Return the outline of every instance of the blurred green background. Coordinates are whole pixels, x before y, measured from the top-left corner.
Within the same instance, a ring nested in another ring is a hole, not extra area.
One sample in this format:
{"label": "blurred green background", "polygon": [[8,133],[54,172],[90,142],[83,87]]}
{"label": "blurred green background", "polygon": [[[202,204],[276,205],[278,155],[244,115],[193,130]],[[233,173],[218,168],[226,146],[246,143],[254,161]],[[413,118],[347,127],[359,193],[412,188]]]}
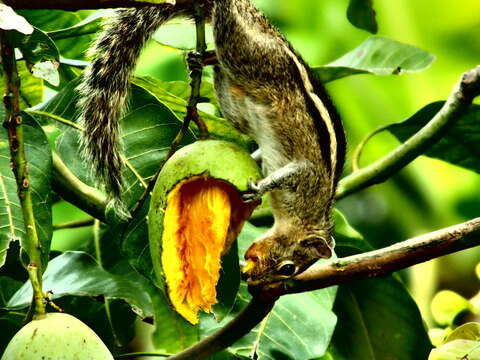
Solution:
{"label": "blurred green background", "polygon": [[[436,56],[436,60],[430,68],[419,73],[390,76],[357,75],[329,83],[327,87],[342,116],[346,127],[349,146],[349,155],[366,134],[379,126],[403,120],[430,102],[446,99],[455,83],[463,72],[480,63],[480,0],[463,0],[456,2],[444,0],[410,0],[388,1],[374,1],[379,27],[378,34],[422,48]],[[387,182],[362,191],[339,202],[337,206],[374,247],[382,246],[475,217],[480,214],[480,177],[476,174],[434,159],[421,157]],[[371,35],[351,25],[346,18],[347,0],[260,0],[254,1],[267,15],[312,66],[329,63],[355,47]],[[478,283],[473,270],[480,257],[480,249],[472,249],[421,265],[403,273],[428,323],[431,319],[428,307],[432,294],[440,289],[449,288],[471,298],[478,290]],[[187,80],[183,52],[151,41],[139,61],[137,73],[153,75],[163,80]],[[362,165],[368,164],[399,144],[394,137],[383,132],[368,143],[361,160]],[[80,230],[62,230],[55,233],[54,248],[63,249],[77,247],[79,242],[87,236],[90,230],[85,228]],[[57,224],[83,215],[72,212],[74,208],[62,202],[55,206],[54,214]],[[350,172],[350,155],[344,172]]]}

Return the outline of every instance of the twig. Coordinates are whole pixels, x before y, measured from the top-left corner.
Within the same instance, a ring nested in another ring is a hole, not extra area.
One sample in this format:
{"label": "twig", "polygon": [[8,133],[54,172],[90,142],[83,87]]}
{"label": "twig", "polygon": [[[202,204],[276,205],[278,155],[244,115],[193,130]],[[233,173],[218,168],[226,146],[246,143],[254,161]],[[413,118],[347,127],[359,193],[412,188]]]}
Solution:
{"label": "twig", "polygon": [[44,296],[42,288],[42,279],[43,269],[41,244],[38,237],[35,221],[33,206],[32,193],[25,150],[25,141],[19,102],[20,96],[20,78],[18,74],[14,51],[14,47],[10,44],[5,32],[0,30],[1,54],[2,66],[5,79],[5,93],[3,100],[6,109],[4,125],[8,132],[11,160],[14,175],[16,180],[18,196],[21,206],[26,234],[25,243],[21,243],[29,257],[29,262],[27,269],[33,290],[33,298],[29,313],[28,322],[32,317],[45,314],[45,304],[43,300]]}
{"label": "twig", "polygon": [[282,283],[273,284],[253,291],[255,295],[248,305],[231,321],[217,332],[208,337],[203,339],[189,348],[169,358],[169,360],[204,359],[214,353],[231,345],[253,329],[270,312],[278,296],[315,290],[359,279],[377,277],[444,255],[480,245],[480,217],[469,221],[410,239],[382,249],[340,259],[313,266],[293,279]]}
{"label": "twig", "polygon": [[338,187],[336,197],[340,199],[350,194],[375,184],[383,182],[411,162],[428,148],[438,141],[448,129],[451,126],[461,117],[471,104],[474,98],[480,94],[480,66],[477,67],[464,73],[459,81],[454,88],[450,96],[438,113],[425,126],[397,148],[382,158],[362,169],[354,172],[341,180]]}
{"label": "twig", "polygon": [[94,224],[94,218],[87,218],[85,219],[81,219],[53,225],[53,230],[71,229],[76,228],[90,226]]}
{"label": "twig", "polygon": [[358,171],[360,168],[360,158],[367,143],[371,138],[377,134],[386,130],[391,125],[389,124],[387,125],[381,126],[366,135],[357,146],[353,152],[352,155],[352,171]]}

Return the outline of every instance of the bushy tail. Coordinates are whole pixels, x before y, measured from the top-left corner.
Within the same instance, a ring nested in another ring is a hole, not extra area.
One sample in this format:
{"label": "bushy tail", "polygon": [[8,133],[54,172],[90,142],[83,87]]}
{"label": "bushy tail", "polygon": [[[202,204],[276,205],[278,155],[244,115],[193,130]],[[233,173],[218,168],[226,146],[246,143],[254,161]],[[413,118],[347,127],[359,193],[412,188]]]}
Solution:
{"label": "bushy tail", "polygon": [[90,51],[92,58],[91,64],[86,68],[81,82],[77,89],[80,94],[79,108],[80,114],[80,123],[84,129],[81,141],[85,158],[88,163],[92,164],[96,174],[106,187],[110,197],[116,200],[117,205],[121,205],[122,177],[121,144],[119,130],[119,117],[125,104],[129,89],[129,81],[135,67],[136,61],[142,48],[158,27],[173,16],[181,15],[183,10],[169,4],[155,7],[144,7],[140,9],[122,9],[110,20]]}

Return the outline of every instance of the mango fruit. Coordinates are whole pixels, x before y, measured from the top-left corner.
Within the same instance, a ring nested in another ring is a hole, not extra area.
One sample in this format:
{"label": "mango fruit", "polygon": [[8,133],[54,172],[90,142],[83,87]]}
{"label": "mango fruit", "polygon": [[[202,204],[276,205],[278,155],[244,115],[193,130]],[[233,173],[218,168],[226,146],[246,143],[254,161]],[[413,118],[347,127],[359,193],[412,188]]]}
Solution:
{"label": "mango fruit", "polygon": [[198,323],[198,314],[200,310],[210,312],[213,304],[217,303],[216,286],[219,279],[221,266],[221,258],[228,250],[240,231],[245,221],[258,203],[245,203],[240,199],[241,191],[247,190],[247,179],[258,180],[262,175],[256,163],[245,150],[232,143],[216,140],[200,140],[177,151],[165,164],[160,173],[153,191],[148,218],[150,252],[158,283],[165,283],[170,301],[177,312],[192,324]]}
{"label": "mango fruit", "polygon": [[86,359],[93,360],[113,360],[113,356],[106,346],[93,330],[76,318],[68,314],[62,313],[48,313],[32,321],[27,324],[18,331],[11,340],[1,358],[1,360],[82,360]]}

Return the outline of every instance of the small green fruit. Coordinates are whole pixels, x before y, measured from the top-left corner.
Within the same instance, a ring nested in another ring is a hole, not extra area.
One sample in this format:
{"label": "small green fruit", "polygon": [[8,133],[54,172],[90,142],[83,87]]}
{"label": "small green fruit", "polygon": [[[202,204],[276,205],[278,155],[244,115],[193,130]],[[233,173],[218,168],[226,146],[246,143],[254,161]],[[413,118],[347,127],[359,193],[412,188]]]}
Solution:
{"label": "small green fruit", "polygon": [[49,313],[40,318],[30,322],[17,332],[10,342],[0,360],[82,360],[86,359],[93,360],[113,360],[113,357],[105,345],[95,332],[82,322],[74,317],[70,315],[62,313]]}

